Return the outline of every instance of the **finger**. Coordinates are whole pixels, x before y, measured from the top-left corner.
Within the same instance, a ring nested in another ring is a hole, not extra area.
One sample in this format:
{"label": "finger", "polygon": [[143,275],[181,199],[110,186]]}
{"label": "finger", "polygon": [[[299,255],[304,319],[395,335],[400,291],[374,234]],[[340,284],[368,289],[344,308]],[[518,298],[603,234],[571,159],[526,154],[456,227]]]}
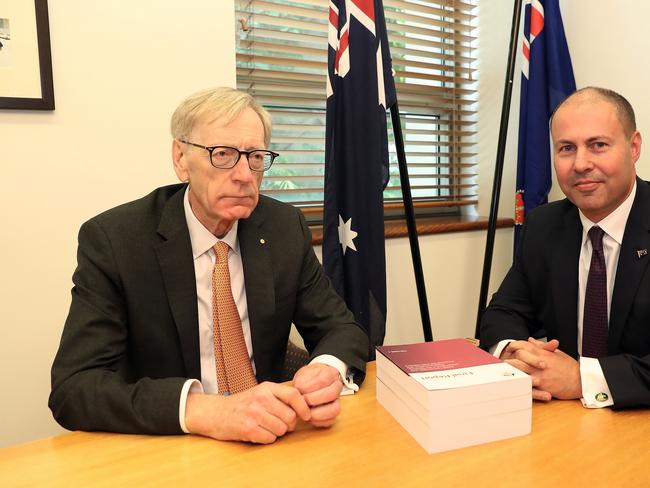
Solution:
{"label": "finger", "polygon": [[330,427],[335,424],[336,420],[336,418],[332,419],[330,419],[325,421],[321,421],[317,422],[312,420],[310,423],[313,426],[319,428],[326,428]]}
{"label": "finger", "polygon": [[239,434],[235,439],[262,444],[269,444],[275,441],[277,437],[270,429],[263,426],[266,422],[264,418],[266,413],[258,410],[256,413],[253,413],[244,419],[238,430]]}
{"label": "finger", "polygon": [[[265,430],[277,438],[284,435],[295,428],[295,414],[293,417],[293,421],[288,423],[282,419],[269,412],[264,412],[261,417],[259,427]],[[289,427],[293,425],[292,429]]]}
{"label": "finger", "polygon": [[528,341],[510,341],[504,349],[502,354],[502,358],[509,358],[513,357],[515,353],[523,348],[533,348],[532,344],[528,343]]}
{"label": "finger", "polygon": [[294,377],[294,386],[303,394],[314,392],[331,384],[336,379],[339,377],[338,371],[334,368],[330,366],[322,364],[310,364],[300,369]]}
{"label": "finger", "polygon": [[536,400],[546,402],[550,401],[552,399],[552,395],[548,392],[536,388],[532,388],[532,396],[534,400]]}
{"label": "finger", "polygon": [[243,436],[243,440],[249,442],[261,444],[270,444],[276,441],[278,436],[275,435],[267,429],[260,426],[257,426],[249,432]]}
{"label": "finger", "polygon": [[546,366],[546,362],[541,359],[537,353],[524,349],[520,349],[514,353],[514,358],[519,360],[533,367],[540,369],[544,369]]}
{"label": "finger", "polygon": [[546,343],[533,337],[529,337],[528,340],[528,342],[537,346],[542,346]]}
{"label": "finger", "polygon": [[511,352],[515,352],[519,350],[525,349],[526,350],[530,350],[534,349],[534,345],[529,342],[529,340],[520,340],[516,341],[511,341],[506,348],[507,349]]}
{"label": "finger", "polygon": [[559,348],[559,341],[556,339],[552,339],[550,342],[549,340],[543,348],[547,350],[553,352],[557,349]]}
{"label": "finger", "polygon": [[268,383],[269,386],[273,395],[285,405],[289,406],[302,420],[309,421],[311,417],[310,409],[305,400],[298,390],[295,388],[290,386],[273,383]]}
{"label": "finger", "polygon": [[[242,411],[246,413],[242,427],[243,433],[256,441],[259,433],[256,428],[261,427],[276,436],[281,436],[295,428],[297,414],[294,409],[276,397],[276,393],[284,394],[284,388],[275,388],[275,386],[284,386],[271,383],[263,383],[250,390],[229,397],[232,401],[237,402],[243,407]],[[288,388],[296,391],[296,395],[300,395],[296,389]]]}
{"label": "finger", "polygon": [[553,352],[559,347],[559,341],[556,339],[547,342],[538,340],[532,337],[528,338],[528,342],[536,346],[548,351]]}
{"label": "finger", "polygon": [[540,371],[539,370],[524,362],[517,359],[508,359],[503,361],[522,371],[527,374],[532,375]]}
{"label": "finger", "polygon": [[339,414],[341,409],[338,397],[335,401],[322,405],[312,408],[312,418],[310,422],[313,425],[319,426],[323,426],[326,424],[331,425]]}
{"label": "finger", "polygon": [[342,387],[342,383],[338,377],[329,385],[314,392],[304,394],[303,396],[308,405],[312,407],[332,402],[339,397]]}

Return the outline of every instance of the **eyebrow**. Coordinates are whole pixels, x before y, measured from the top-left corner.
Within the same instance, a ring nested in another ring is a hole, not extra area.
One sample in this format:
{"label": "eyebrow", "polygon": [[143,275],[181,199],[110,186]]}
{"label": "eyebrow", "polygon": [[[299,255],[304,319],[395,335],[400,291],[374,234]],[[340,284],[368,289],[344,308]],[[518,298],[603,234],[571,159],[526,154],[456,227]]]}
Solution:
{"label": "eyebrow", "polygon": [[[588,138],[586,142],[591,143],[600,140],[606,140],[608,141],[612,139],[608,136],[604,135],[596,135]],[[558,139],[554,144],[554,145],[563,144],[575,144],[574,140],[568,139]]]}

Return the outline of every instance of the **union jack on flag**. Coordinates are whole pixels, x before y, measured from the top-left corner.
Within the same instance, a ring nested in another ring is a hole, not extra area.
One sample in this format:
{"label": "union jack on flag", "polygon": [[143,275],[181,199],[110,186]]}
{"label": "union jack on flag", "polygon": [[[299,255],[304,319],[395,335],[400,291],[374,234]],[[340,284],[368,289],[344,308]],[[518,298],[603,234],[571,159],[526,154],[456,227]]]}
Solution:
{"label": "union jack on flag", "polygon": [[335,288],[344,299],[358,322],[368,333],[371,346],[370,355],[374,358],[374,346],[382,344],[385,332],[386,306],[386,292],[383,205],[383,191],[388,181],[389,170],[387,123],[387,110],[395,102],[395,91],[382,0],[329,0],[329,13],[326,144],[323,246],[323,265]]}
{"label": "union jack on flag", "polygon": [[548,194],[551,188],[551,158],[549,128],[548,123],[553,110],[564,98],[574,92],[576,88],[569,52],[565,36],[558,0],[527,0],[525,4],[521,94],[520,101],[519,138],[517,169],[515,217],[515,252],[518,245],[520,232],[526,216],[532,209],[547,202]]}

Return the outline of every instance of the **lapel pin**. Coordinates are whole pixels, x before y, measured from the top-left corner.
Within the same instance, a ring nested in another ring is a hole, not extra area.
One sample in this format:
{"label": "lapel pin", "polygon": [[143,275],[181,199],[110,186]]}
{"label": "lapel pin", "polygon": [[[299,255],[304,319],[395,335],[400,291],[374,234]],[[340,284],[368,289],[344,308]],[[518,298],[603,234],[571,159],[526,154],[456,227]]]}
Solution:
{"label": "lapel pin", "polygon": [[640,259],[642,257],[647,255],[648,254],[648,250],[646,249],[640,249],[636,251],[637,255],[637,257]]}
{"label": "lapel pin", "polygon": [[[259,242],[262,244],[266,244],[264,243],[266,242],[264,238],[261,238]],[[647,251],[646,252],[647,254]]]}

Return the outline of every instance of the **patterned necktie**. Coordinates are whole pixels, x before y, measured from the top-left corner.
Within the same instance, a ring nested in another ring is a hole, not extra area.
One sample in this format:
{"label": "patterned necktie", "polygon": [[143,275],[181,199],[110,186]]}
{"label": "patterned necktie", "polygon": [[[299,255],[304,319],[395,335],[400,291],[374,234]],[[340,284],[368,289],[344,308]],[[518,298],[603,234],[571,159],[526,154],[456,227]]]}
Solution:
{"label": "patterned necktie", "polygon": [[595,225],[587,232],[592,244],[592,254],[587,283],[584,308],[582,356],[597,358],[606,356],[608,352],[607,284],[606,269],[603,252],[602,239],[605,231]]}
{"label": "patterned necktie", "polygon": [[216,364],[219,394],[231,394],[240,392],[257,385],[243,335],[241,321],[232,294],[228,261],[229,245],[220,240],[214,247],[216,259],[212,277],[213,303],[214,348]]}

